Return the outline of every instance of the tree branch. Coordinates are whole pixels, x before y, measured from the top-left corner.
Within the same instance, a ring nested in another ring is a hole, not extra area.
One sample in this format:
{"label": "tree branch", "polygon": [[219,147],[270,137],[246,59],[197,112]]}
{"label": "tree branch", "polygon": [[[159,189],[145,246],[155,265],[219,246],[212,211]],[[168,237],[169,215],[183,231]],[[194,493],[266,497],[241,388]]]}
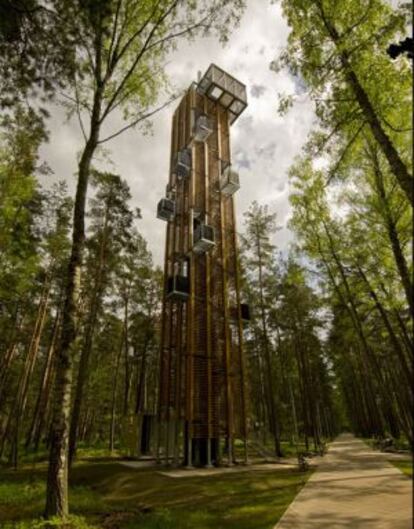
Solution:
{"label": "tree branch", "polygon": [[367,122],[364,120],[359,127],[356,132],[346,146],[341,155],[339,159],[332,170],[329,171],[328,181],[328,185],[330,183],[335,174],[350,148],[356,140],[363,128]]}
{"label": "tree branch", "polygon": [[143,78],[138,85],[135,86],[129,90],[126,91],[112,107],[108,113],[107,115],[108,115],[121,105],[132,93],[137,91],[140,87],[144,86],[152,77],[157,76],[157,74],[164,70],[164,67],[160,68],[156,69],[158,70],[151,71],[151,74]]}
{"label": "tree branch", "polygon": [[107,67],[106,76],[110,73],[111,56],[115,39],[117,31],[119,16],[119,14],[122,3],[123,0],[118,0],[115,13],[115,19],[113,24],[113,28],[111,38],[109,49],[108,48]]}
{"label": "tree branch", "polygon": [[[146,39],[140,51],[137,55],[135,59],[112,96],[105,109],[100,120],[101,124],[110,111],[112,106],[121,92],[126,83],[134,71],[137,65],[144,54],[147,50],[150,42],[156,30],[159,26],[165,19],[170,13],[175,5],[174,3],[157,21],[154,25],[152,29]],[[114,68],[119,59],[121,58],[123,53],[125,53],[125,46],[117,57],[112,67]],[[131,39],[127,42],[129,42],[132,43]]]}
{"label": "tree branch", "polygon": [[173,102],[183,95],[183,91],[177,95],[160,106],[146,114],[138,116],[136,119],[113,134],[103,139],[98,141],[98,145],[104,143],[118,136],[127,130],[136,126],[140,122],[145,120],[154,115],[168,106]]}

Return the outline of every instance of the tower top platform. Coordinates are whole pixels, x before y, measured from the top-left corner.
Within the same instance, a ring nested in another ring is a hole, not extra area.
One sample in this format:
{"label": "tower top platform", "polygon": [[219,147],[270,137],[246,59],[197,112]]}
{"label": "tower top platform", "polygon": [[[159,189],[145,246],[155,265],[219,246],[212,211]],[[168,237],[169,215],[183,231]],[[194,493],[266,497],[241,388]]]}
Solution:
{"label": "tower top platform", "polygon": [[237,119],[247,106],[247,99],[246,86],[229,74],[214,64],[211,64],[204,75],[198,83],[198,90],[209,98],[215,101],[228,110],[229,114],[229,119],[231,124]]}

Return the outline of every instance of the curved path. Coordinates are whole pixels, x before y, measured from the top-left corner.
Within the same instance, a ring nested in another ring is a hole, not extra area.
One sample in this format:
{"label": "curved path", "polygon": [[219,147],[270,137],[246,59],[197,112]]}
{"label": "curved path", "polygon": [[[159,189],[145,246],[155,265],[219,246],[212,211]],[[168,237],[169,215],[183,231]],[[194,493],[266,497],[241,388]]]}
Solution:
{"label": "curved path", "polygon": [[274,529],[412,529],[412,481],[387,461],[384,455],[374,451],[363,442],[347,433],[338,437],[330,446],[328,453],[320,462],[317,469],[289,507]]}

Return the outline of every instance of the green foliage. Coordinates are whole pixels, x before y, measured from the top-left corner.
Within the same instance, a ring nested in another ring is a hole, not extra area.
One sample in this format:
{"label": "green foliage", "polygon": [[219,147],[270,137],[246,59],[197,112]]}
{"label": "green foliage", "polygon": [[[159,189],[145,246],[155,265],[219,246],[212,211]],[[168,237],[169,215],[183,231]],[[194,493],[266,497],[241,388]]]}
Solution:
{"label": "green foliage", "polygon": [[14,115],[5,117],[2,122],[0,141],[0,201],[2,205],[0,212],[0,298],[3,302],[20,296],[29,288],[38,269],[39,261],[36,250],[38,239],[36,224],[41,212],[41,194],[36,178],[36,173],[42,169],[38,165],[38,150],[45,137],[44,129],[40,121],[32,111],[24,111],[20,106]]}
{"label": "green foliage", "polygon": [[45,491],[45,484],[40,480],[32,480],[34,481],[14,482],[8,481],[0,482],[0,504],[4,506],[13,505],[18,506],[22,506],[39,501]]}
{"label": "green foliage", "polygon": [[[64,103],[70,116],[76,115],[87,138],[88,132],[83,124],[84,118],[93,121],[91,128],[98,127],[116,109],[120,110],[126,125],[99,140],[100,144],[117,135],[127,128],[141,126],[144,133],[148,124],[146,119],[154,113],[153,108],[160,96],[164,96],[166,105],[174,97],[164,67],[168,55],[176,48],[178,39],[186,38],[192,39],[197,35],[217,34],[224,42],[232,27],[238,22],[244,7],[244,0],[234,0],[227,2],[187,2],[183,4],[174,0],[151,0],[144,3],[134,0],[108,0],[99,3],[53,2],[56,10],[66,15],[56,22],[64,35],[78,34],[78,38],[73,44],[72,54],[76,57],[75,67],[68,78],[72,84],[72,94],[64,96]],[[94,107],[96,114],[91,111]]]}
{"label": "green foliage", "polygon": [[[340,383],[340,392],[344,397],[350,421],[357,432],[399,437],[400,431],[410,437],[411,422],[403,419],[405,413],[410,413],[411,403],[407,383],[412,367],[408,355],[407,303],[410,299],[409,260],[408,226],[411,220],[409,205],[385,163],[379,161],[378,152],[368,139],[365,144],[365,157],[360,159],[359,169],[350,174],[347,184],[337,185],[335,189],[326,187],[326,171],[315,169],[310,158],[299,159],[290,172],[293,190],[290,198],[293,209],[291,225],[298,237],[298,246],[310,259],[326,295],[327,308],[331,323],[328,346],[330,359]],[[391,405],[388,394],[397,391],[402,392],[397,401]],[[382,420],[378,407],[387,410]]]}
{"label": "green foliage", "polygon": [[[73,56],[71,52],[75,35],[71,32],[60,33],[61,27],[58,23],[61,13],[59,9],[55,11],[53,2],[49,2],[47,6],[38,0],[0,0],[0,108],[12,108],[20,102],[27,103],[30,98],[33,104],[37,96],[43,104],[53,96],[57,87],[62,87],[73,68]],[[43,109],[40,114],[44,116],[48,113]]]}
{"label": "green foliage", "polygon": [[[349,1],[338,6],[336,0],[284,0],[282,4],[283,11],[291,30],[286,48],[272,65],[275,70],[286,68],[292,76],[298,78],[305,83],[309,95],[314,103],[318,121],[308,140],[306,151],[311,157],[328,156],[330,164],[327,179],[339,179],[348,176],[363,148],[363,142],[368,136],[378,142],[390,164],[389,151],[395,149],[393,157],[399,156],[408,169],[410,165],[411,147],[411,68],[408,59],[391,60],[385,51],[391,42],[397,42],[406,33],[407,15],[403,9],[393,7],[384,0]],[[281,97],[281,111],[286,111],[290,95]],[[406,179],[393,167],[393,171],[400,184]],[[391,141],[388,152],[384,133]]]}
{"label": "green foliage", "polygon": [[249,372],[256,427],[262,437],[262,442],[266,444],[265,432],[272,429],[270,411],[265,404],[269,401],[269,393],[273,393],[282,438],[289,439],[297,452],[302,437],[309,451],[309,439],[313,439],[316,449],[323,436],[330,437],[336,429],[337,411],[334,407],[332,388],[333,375],[330,371],[320,335],[324,323],[321,312],[323,307],[322,297],[312,288],[307,272],[297,261],[297,256],[292,254],[285,259],[277,254],[271,240],[277,228],[275,214],[270,214],[267,208],[254,202],[246,214],[246,230],[242,238],[243,290],[247,293],[252,315],[246,342],[250,368]]}

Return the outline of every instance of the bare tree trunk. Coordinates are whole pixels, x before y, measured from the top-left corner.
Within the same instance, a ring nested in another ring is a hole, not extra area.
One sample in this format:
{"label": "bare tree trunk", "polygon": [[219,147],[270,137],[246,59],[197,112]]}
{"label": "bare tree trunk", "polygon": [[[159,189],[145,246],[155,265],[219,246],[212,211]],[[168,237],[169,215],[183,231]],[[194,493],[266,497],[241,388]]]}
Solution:
{"label": "bare tree trunk", "polygon": [[89,361],[92,349],[94,333],[103,292],[104,272],[105,266],[108,236],[110,201],[108,200],[106,204],[102,231],[102,235],[99,250],[99,257],[97,271],[96,273],[89,311],[89,315],[86,327],[84,343],[81,353],[76,388],[74,403],[72,413],[69,437],[69,466],[71,465],[76,453],[76,443],[79,421],[85,385],[89,374]]}
{"label": "bare tree trunk", "polygon": [[393,348],[397,355],[403,375],[407,380],[408,388],[411,385],[413,372],[412,359],[410,364],[408,364],[400,342],[395,333],[386,311],[382,305],[378,297],[366,275],[359,265],[357,268],[359,274],[363,280],[374,303],[384,323],[391,341]]}
{"label": "bare tree trunk", "polygon": [[96,148],[99,136],[102,95],[101,89],[97,89],[95,96],[91,121],[91,131],[80,160],[77,189],[74,207],[74,214],[72,244],[71,254],[68,266],[65,301],[62,318],[62,336],[57,358],[56,377],[53,399],[53,408],[50,441],[50,452],[45,513],[48,518],[55,515],[65,519],[69,513],[68,496],[68,444],[70,421],[72,378],[72,359],[74,351],[77,329],[77,306],[80,289],[80,279],[85,240],[85,207],[91,161]]}
{"label": "bare tree trunk", "polygon": [[22,328],[24,320],[24,316],[19,318],[18,310],[16,310],[15,320],[9,343],[4,355],[1,360],[0,365],[0,403],[3,402],[3,395],[7,382],[9,374],[10,367],[13,362],[18,350],[18,336]]}
{"label": "bare tree trunk", "polygon": [[17,467],[20,435],[20,424],[26,407],[28,391],[32,375],[37,358],[41,338],[43,331],[46,318],[49,299],[51,285],[50,284],[50,279],[47,275],[39,303],[36,320],[31,339],[23,370],[20,377],[16,397],[9,416],[6,429],[2,439],[0,450],[1,455],[3,452],[6,440],[13,432],[11,460],[14,466]]}
{"label": "bare tree trunk", "polygon": [[129,323],[129,301],[128,296],[125,300],[124,313],[124,359],[125,375],[124,388],[123,411],[123,415],[126,416],[128,415],[129,404],[130,386],[131,375],[130,371],[129,350],[129,335],[128,331]]}
{"label": "bare tree trunk", "polygon": [[[327,223],[323,223],[327,235],[329,240],[330,252],[337,266],[344,286],[346,291],[346,297],[342,292],[337,283],[330,265],[326,259],[324,252],[322,248],[319,235],[316,234],[318,245],[318,250],[331,282],[338,297],[348,314],[356,332],[362,349],[361,359],[366,379],[367,387],[371,385],[371,380],[369,376],[372,367],[377,380],[381,378],[381,374],[378,369],[378,365],[373,366],[373,356],[366,340],[365,334],[363,331],[359,315],[356,309],[354,301],[349,288],[348,281],[340,261],[335,251],[331,235],[326,224]],[[371,411],[377,418],[378,429],[383,430],[383,425],[380,410],[375,400],[373,391],[371,397],[372,402]],[[383,398],[386,398],[386,389],[380,380],[380,392]]]}
{"label": "bare tree trunk", "polygon": [[114,373],[112,385],[111,413],[110,429],[109,442],[109,449],[112,453],[114,451],[115,439],[115,430],[116,408],[116,402],[118,383],[120,364],[121,357],[124,344],[124,337],[122,332],[120,346],[116,356],[115,370]]}
{"label": "bare tree trunk", "polygon": [[381,204],[382,214],[384,219],[387,232],[397,267],[405,293],[408,305],[410,309],[411,318],[414,318],[413,287],[408,267],[399,239],[397,225],[392,212],[387,198],[383,179],[383,175],[380,169],[377,153],[370,147],[370,155],[372,159],[374,168],[376,190]]}
{"label": "bare tree trunk", "polygon": [[[32,443],[36,444],[34,445],[37,450],[41,430],[44,423],[46,407],[50,396],[51,382],[52,378],[53,360],[60,327],[61,314],[57,310],[51,341],[49,346],[40,386],[36,403],[32,418],[31,424],[27,434],[25,446],[27,450]],[[33,442],[37,439],[37,443]]]}
{"label": "bare tree trunk", "polygon": [[388,393],[390,388],[387,387],[387,384],[377,358],[373,352],[367,340],[355,302],[354,297],[349,286],[348,279],[342,264],[336,252],[331,234],[326,223],[323,223],[329,242],[331,254],[338,268],[346,294],[347,302],[345,306],[348,307],[349,313],[362,346],[362,350],[366,359],[367,365],[371,366],[378,383],[378,388],[384,410],[388,405]]}
{"label": "bare tree trunk", "polygon": [[262,341],[265,355],[269,408],[269,414],[271,425],[272,433],[274,437],[275,448],[275,452],[278,457],[282,456],[280,441],[280,430],[276,411],[275,394],[275,390],[273,382],[272,365],[269,343],[267,324],[265,309],[263,289],[262,251],[261,248],[260,238],[257,238],[257,244],[259,267],[259,294],[262,329],[263,337]]}
{"label": "bare tree trunk", "polygon": [[147,353],[149,342],[149,338],[150,337],[146,336],[142,350],[142,354],[141,363],[138,381],[137,387],[136,400],[135,413],[138,414],[143,412],[144,408],[144,391],[146,375],[147,359]]}

